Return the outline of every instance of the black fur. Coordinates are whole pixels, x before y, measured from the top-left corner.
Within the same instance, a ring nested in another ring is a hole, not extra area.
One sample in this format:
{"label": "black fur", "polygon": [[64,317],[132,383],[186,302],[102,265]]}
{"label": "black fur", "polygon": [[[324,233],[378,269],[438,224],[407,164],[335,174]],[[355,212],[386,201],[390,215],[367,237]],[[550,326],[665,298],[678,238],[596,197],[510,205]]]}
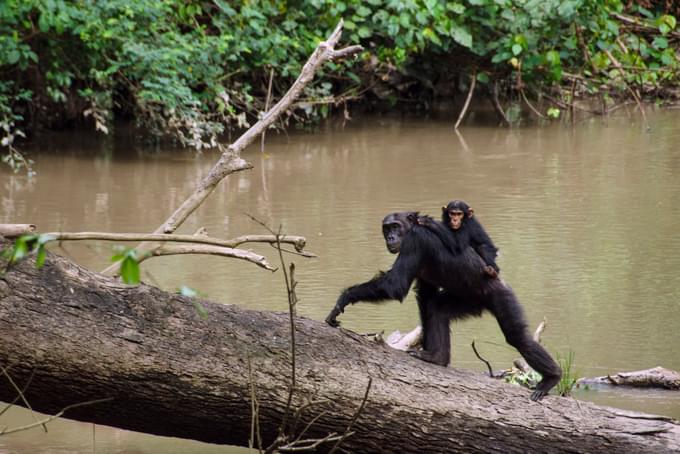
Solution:
{"label": "black fur", "polygon": [[[442,223],[448,227],[449,235],[440,235],[443,242],[454,254],[459,254],[470,245],[479,254],[487,265],[492,267],[497,272],[501,271],[495,261],[498,250],[481,224],[473,215],[468,204],[461,200],[455,200],[450,202],[447,206],[442,208]],[[449,220],[449,211],[454,209],[464,212],[461,228],[455,230],[450,227]]]}
{"label": "black fur", "polygon": [[526,360],[543,378],[532,395],[532,400],[540,400],[560,380],[561,369],[542,346],[533,340],[528,330],[522,308],[511,288],[501,280],[490,278],[485,271],[486,265],[479,255],[470,247],[455,252],[441,246],[451,231],[448,227],[428,217],[420,216],[415,212],[399,212],[387,215],[383,221],[383,232],[389,251],[399,254],[391,269],[367,282],[352,286],[343,291],[325,321],[332,326],[339,326],[337,318],[347,305],[361,301],[378,302],[396,299],[402,301],[407,294],[412,283],[416,281],[415,291],[423,330],[423,350],[410,353],[423,360],[444,366],[450,363],[450,320],[481,315],[485,309],[495,316],[508,343],[516,348]]}

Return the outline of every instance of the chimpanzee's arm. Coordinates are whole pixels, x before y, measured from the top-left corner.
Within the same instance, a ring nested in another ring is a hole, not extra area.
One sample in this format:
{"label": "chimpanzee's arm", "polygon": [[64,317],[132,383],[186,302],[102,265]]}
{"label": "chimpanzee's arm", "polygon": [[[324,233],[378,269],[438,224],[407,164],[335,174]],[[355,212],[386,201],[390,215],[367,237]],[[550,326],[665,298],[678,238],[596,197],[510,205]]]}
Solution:
{"label": "chimpanzee's arm", "polygon": [[344,311],[345,306],[361,301],[370,302],[380,302],[395,299],[401,301],[405,298],[413,281],[417,275],[421,261],[421,248],[416,247],[417,235],[408,234],[402,243],[401,250],[392,268],[388,272],[380,274],[370,281],[352,286],[343,291],[339,297],[334,307],[325,320],[330,326],[338,326],[337,316]]}
{"label": "chimpanzee's arm", "polygon": [[497,272],[501,271],[495,261],[498,249],[493,243],[491,239],[482,226],[476,219],[471,219],[467,222],[470,222],[469,226],[471,243],[473,247],[482,258],[486,264],[494,268]]}

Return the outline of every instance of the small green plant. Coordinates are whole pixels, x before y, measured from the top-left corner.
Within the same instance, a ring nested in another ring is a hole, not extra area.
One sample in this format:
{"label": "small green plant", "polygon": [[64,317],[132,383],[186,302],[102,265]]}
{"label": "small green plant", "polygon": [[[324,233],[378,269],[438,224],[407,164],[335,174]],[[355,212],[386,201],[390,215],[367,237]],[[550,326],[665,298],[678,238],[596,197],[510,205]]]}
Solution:
{"label": "small green plant", "polygon": [[17,263],[31,253],[36,253],[36,267],[40,268],[44,265],[46,258],[46,243],[55,239],[54,237],[46,234],[29,234],[18,237],[12,246],[2,251],[2,258],[8,262],[5,270],[10,266]]}
{"label": "small green plant", "polygon": [[534,389],[535,387],[542,378],[540,374],[532,369],[525,372],[519,370],[515,373],[512,373],[504,377],[506,382],[513,384],[522,386],[530,389]]}
{"label": "small green plant", "polygon": [[557,360],[563,372],[561,379],[557,386],[557,391],[560,396],[569,396],[577,381],[573,367],[575,353],[571,349],[565,357],[563,357],[558,353],[556,355]]}
{"label": "small green plant", "polygon": [[126,247],[117,247],[117,253],[111,257],[112,262],[121,262],[120,269],[120,276],[124,283],[131,285],[135,285],[139,284],[141,280],[140,275],[140,269],[138,253],[135,249]]}

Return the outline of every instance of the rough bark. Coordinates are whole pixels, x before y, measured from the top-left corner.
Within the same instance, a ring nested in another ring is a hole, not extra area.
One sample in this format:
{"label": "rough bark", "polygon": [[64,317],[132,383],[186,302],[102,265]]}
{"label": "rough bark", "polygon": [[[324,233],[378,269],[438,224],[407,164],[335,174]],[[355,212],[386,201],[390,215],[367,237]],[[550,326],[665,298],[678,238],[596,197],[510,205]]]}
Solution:
{"label": "rough bark", "polygon": [[[200,302],[210,314],[202,320],[190,299],[145,285],[132,287],[84,269],[50,253],[45,267],[37,270],[30,259],[10,269],[0,281],[0,367],[11,366],[9,372],[20,387],[35,373],[25,395],[35,409],[52,414],[73,403],[110,397],[112,401],[70,410],[66,417],[155,434],[240,445],[248,444],[251,420],[250,375],[257,394],[261,432],[266,443],[275,437],[285,409],[290,368],[289,322],[287,314],[246,310],[237,306]],[[305,437],[322,437],[331,432],[343,432],[362,400],[370,376],[374,382],[364,410],[352,428],[355,433],[342,444],[343,448],[356,452],[597,452],[668,452],[680,450],[680,426],[667,418],[643,415],[552,396],[539,403],[530,402],[528,391],[476,373],[431,365],[342,329],[334,329],[318,321],[300,318],[296,322],[297,356],[297,388],[294,401],[297,407],[310,400],[326,402],[305,409],[299,428],[325,410]],[[0,400],[11,401],[17,395],[6,380],[0,377]]]}

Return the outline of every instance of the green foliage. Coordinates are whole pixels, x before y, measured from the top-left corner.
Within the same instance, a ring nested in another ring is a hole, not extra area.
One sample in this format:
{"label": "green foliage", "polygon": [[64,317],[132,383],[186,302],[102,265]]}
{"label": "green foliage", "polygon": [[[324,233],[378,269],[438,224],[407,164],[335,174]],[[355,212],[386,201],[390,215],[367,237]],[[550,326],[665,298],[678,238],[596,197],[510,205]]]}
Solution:
{"label": "green foliage", "polygon": [[[605,84],[625,93],[625,83],[653,87],[678,83],[676,18],[662,11],[650,11],[622,0],[291,0],[215,0],[209,3],[196,0],[5,0],[0,3],[0,124],[16,132],[25,121],[49,123],[53,118],[92,118],[96,128],[107,133],[114,110],[134,117],[140,127],[157,134],[169,134],[191,147],[213,146],[217,136],[227,128],[245,127],[263,111],[270,68],[275,72],[274,96],[281,96],[318,42],[326,38],[341,17],[346,21],[342,44],[360,43],[378,59],[359,72],[353,62],[330,62],[303,96],[316,103],[303,103],[302,122],[327,116],[329,105],[320,102],[334,93],[357,94],[379,77],[387,77],[395,68],[431,87],[446,70],[469,73],[476,69],[479,82],[520,80],[524,86],[537,87],[561,83],[565,72],[584,74],[593,93]],[[620,20],[621,14],[634,15],[641,25],[635,28]],[[626,70],[617,69],[612,57]]]}
{"label": "green foliage", "polygon": [[576,373],[573,369],[574,359],[575,353],[570,350],[565,358],[558,354],[556,356],[557,360],[563,372],[561,379],[557,386],[557,391],[560,396],[569,396],[577,381]]}
{"label": "green foliage", "polygon": [[138,253],[134,248],[122,247],[117,247],[118,251],[115,255],[111,257],[111,262],[121,262],[119,272],[120,276],[124,283],[131,285],[135,285],[139,284],[141,280]]}
{"label": "green foliage", "polygon": [[32,253],[36,253],[36,267],[40,268],[44,265],[46,258],[46,250],[45,245],[56,238],[47,234],[27,234],[19,237],[15,241],[11,246],[2,251],[1,256],[6,262],[8,267],[17,263]]}
{"label": "green foliage", "polygon": [[505,381],[509,383],[522,386],[527,388],[534,389],[538,383],[542,378],[540,374],[532,369],[529,369],[527,372],[517,371],[504,377]]}

